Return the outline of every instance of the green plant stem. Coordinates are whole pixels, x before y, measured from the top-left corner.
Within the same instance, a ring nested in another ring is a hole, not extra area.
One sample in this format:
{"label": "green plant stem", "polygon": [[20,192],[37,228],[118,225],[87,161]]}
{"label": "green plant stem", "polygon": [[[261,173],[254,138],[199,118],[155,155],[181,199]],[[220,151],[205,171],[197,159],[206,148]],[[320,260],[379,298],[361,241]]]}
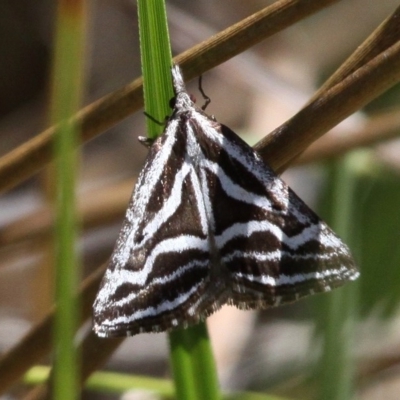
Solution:
{"label": "green plant stem", "polygon": [[76,216],[75,191],[77,158],[76,147],[78,132],[77,126],[70,124],[68,120],[78,111],[80,103],[82,80],[82,61],[85,19],[84,21],[84,1],[71,2],[67,0],[59,0],[53,76],[52,109],[51,118],[53,123],[58,123],[59,128],[56,133],[55,147],[56,159],[56,198],[55,211],[56,215],[55,250],[56,254],[55,291],[55,298],[57,305],[57,313],[55,318],[54,337],[54,366],[53,397],[58,400],[72,400],[79,398],[78,371],[78,356],[74,345],[74,341],[78,318],[76,297],[79,278],[78,258],[76,252],[77,223]]}
{"label": "green plant stem", "polygon": [[[352,358],[352,351],[354,343],[354,327],[356,311],[356,303],[358,292],[358,283],[352,283],[329,294],[326,300],[326,314],[323,331],[324,339],[323,354],[320,367],[320,393],[319,398],[325,400],[350,400],[353,396],[353,390],[354,370]],[[330,211],[328,217],[328,221],[332,228],[354,249],[356,243],[352,226],[354,219],[356,202],[354,166],[352,164],[355,154],[350,154],[343,159],[333,162],[330,166],[330,182],[331,186],[330,197]]]}
{"label": "green plant stem", "polygon": [[[170,47],[166,13],[164,1],[158,0],[138,0],[138,7],[139,28],[140,36],[140,44],[142,68],[143,80],[144,104],[146,112],[156,120],[162,122],[170,114],[169,101],[174,95],[172,88],[171,70],[172,58]],[[163,132],[163,127],[156,123],[151,118],[146,118],[148,137],[153,139],[159,136]]]}
{"label": "green plant stem", "polygon": [[171,359],[174,372],[174,377],[176,384],[177,398],[182,399],[207,400],[220,399],[216,369],[207,330],[206,324],[202,323],[190,328],[173,331],[170,334]]}
{"label": "green plant stem", "polygon": [[[157,120],[162,121],[171,111],[168,106],[169,100],[173,97],[171,73],[172,58],[170,48],[165,6],[164,1],[156,0],[138,0],[138,8],[141,49],[145,111]],[[203,323],[186,330],[177,330],[170,334],[171,361],[175,383],[177,398],[183,400],[212,400],[220,398],[215,366],[210,343],[205,324]],[[161,133],[160,126],[147,118],[148,137],[154,138]]]}

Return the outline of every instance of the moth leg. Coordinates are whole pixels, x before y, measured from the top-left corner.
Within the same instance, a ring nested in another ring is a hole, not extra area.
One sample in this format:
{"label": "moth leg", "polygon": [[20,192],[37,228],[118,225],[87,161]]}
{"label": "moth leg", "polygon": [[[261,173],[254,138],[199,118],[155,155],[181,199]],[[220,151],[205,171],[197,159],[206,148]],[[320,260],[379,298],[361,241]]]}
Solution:
{"label": "moth leg", "polygon": [[165,121],[159,121],[151,115],[145,111],[143,112],[145,116],[155,123],[161,126],[165,126],[166,123],[169,118],[169,116],[166,116],[164,120]]}

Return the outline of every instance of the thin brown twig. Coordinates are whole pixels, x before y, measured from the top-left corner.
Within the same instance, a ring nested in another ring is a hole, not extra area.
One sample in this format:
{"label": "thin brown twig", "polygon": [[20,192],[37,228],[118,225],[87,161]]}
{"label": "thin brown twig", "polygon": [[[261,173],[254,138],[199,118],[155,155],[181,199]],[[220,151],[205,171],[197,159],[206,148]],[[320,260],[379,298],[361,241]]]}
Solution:
{"label": "thin brown twig", "polygon": [[317,99],[326,91],[342,81],[348,76],[354,72],[359,68],[390,47],[398,41],[400,37],[400,26],[399,22],[400,14],[400,6],[394,12],[394,13],[384,20],[364,42],[351,55],[329,78],[318,90],[309,101],[310,103]]}
{"label": "thin brown twig", "polygon": [[332,131],[325,135],[320,139],[315,142],[296,160],[296,164],[306,164],[312,162],[320,161],[339,156],[345,153],[358,148],[372,146],[400,136],[400,110],[396,109],[391,111],[376,115],[367,120],[363,128],[354,131],[336,132]]}
{"label": "thin brown twig", "polygon": [[[85,386],[83,385],[93,372],[102,367],[114,352],[125,339],[124,337],[118,338],[112,338],[102,339],[98,337],[91,331],[85,337],[78,350],[83,362],[79,377],[81,386]],[[47,382],[35,387],[25,396],[23,400],[37,400],[44,399],[52,400],[52,376],[51,374]]]}
{"label": "thin brown twig", "polygon": [[300,154],[313,142],[334,126],[351,114],[367,104],[395,84],[400,81],[400,41],[399,41],[348,76],[340,83],[335,85],[317,99],[310,103],[294,116],[254,146],[266,162],[275,170],[280,173]]}
{"label": "thin brown twig", "polygon": [[47,384],[40,384],[31,389],[22,399],[23,400],[33,400],[44,399],[48,394],[49,393]]}
{"label": "thin brown twig", "polygon": [[[52,345],[52,328],[55,311],[54,307],[46,317],[41,320],[16,346],[0,357],[0,394],[9,388],[15,382],[20,379],[25,372],[47,354],[49,353]],[[91,315],[92,309],[92,304],[105,271],[106,265],[102,265],[83,281],[79,294],[81,307],[81,324]]]}
{"label": "thin brown twig", "polygon": [[[191,79],[220,64],[268,37],[329,5],[339,0],[321,0],[317,1],[301,0],[281,0],[252,15],[178,56],[175,61],[181,65],[186,79]],[[142,77],[126,86],[104,97],[81,110],[78,114],[71,119],[71,123],[80,125],[82,142],[88,141],[141,108],[143,104]],[[0,192],[11,188],[41,169],[52,157],[52,141],[56,131],[56,127],[51,127],[4,156],[0,160]]]}
{"label": "thin brown twig", "polygon": [[[400,40],[400,26],[398,22],[400,15],[400,6],[354,51],[350,56],[320,88],[313,96],[304,108],[294,117],[299,124],[297,128],[297,136],[302,140],[306,139],[302,135],[306,125],[309,138],[299,148],[297,154],[293,154],[278,167],[276,171],[281,172],[285,169],[304,151],[306,147],[335,125],[341,120],[366,104],[379,94],[386,90],[384,80],[380,81],[379,76],[375,76],[377,82],[369,82],[367,78],[357,83],[358,73],[369,66],[373,68],[374,61],[385,56],[385,52]],[[272,132],[271,137],[267,137],[257,145],[264,146],[271,140],[276,142],[275,151],[279,151],[276,156],[280,157],[279,146],[285,151],[286,131],[291,129],[290,120]],[[335,85],[339,91],[335,105],[329,106],[328,114],[324,113],[322,109],[318,108],[319,102],[326,100],[329,96],[328,92],[332,89],[333,95]],[[351,105],[352,97],[364,84],[365,100],[358,104],[355,102],[353,106],[346,111],[348,107],[347,103],[340,104],[341,98]],[[345,111],[344,115],[339,118],[335,118],[336,109],[337,105]],[[326,117],[334,118],[326,127]],[[373,97],[368,91],[374,87]],[[389,63],[385,65],[394,73]],[[382,84],[382,92],[377,88]],[[306,123],[310,120],[311,126]],[[378,62],[375,68],[379,68]],[[390,81],[390,75],[386,78]],[[374,72],[379,75],[379,71]]]}
{"label": "thin brown twig", "polygon": [[380,374],[391,370],[396,371],[396,375],[398,372],[398,368],[400,364],[400,354],[395,352],[391,355],[386,354],[382,356],[375,357],[374,359],[367,362],[360,363],[357,373],[356,380],[361,384],[369,382],[371,378]]}
{"label": "thin brown twig", "polygon": [[255,13],[239,22],[216,34],[206,41],[195,46],[178,56],[175,61],[181,65],[185,78],[189,80],[194,78],[243,52],[268,37],[307,17],[312,14],[339,1],[337,0],[322,0],[318,1],[302,0],[282,0],[276,2],[260,11]]}
{"label": "thin brown twig", "polygon": [[[83,230],[95,228],[115,221],[122,218],[126,209],[130,194],[135,184],[135,180],[130,179],[120,183],[87,193],[78,199],[78,217]],[[53,220],[53,215],[51,211],[48,207],[43,207],[29,215],[21,217],[20,219],[0,228],[0,246],[3,247],[13,245],[32,240],[37,241],[47,237],[52,234]]]}

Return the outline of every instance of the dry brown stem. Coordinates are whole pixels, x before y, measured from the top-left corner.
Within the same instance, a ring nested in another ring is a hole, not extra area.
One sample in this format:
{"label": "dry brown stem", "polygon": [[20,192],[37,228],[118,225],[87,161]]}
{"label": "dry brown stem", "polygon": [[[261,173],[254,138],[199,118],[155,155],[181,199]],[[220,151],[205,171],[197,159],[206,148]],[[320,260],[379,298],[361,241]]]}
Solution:
{"label": "dry brown stem", "polygon": [[[278,1],[234,25],[178,56],[175,61],[182,65],[186,79],[191,79],[229,59],[268,37],[338,0],[284,0]],[[79,125],[81,131],[81,139],[83,143],[100,134],[131,114],[139,110],[143,105],[142,77],[127,86],[104,97],[81,110],[78,114],[71,119],[71,123]],[[0,160],[0,192],[11,188],[38,171],[52,159],[52,143],[57,127],[51,127],[4,156]]]}

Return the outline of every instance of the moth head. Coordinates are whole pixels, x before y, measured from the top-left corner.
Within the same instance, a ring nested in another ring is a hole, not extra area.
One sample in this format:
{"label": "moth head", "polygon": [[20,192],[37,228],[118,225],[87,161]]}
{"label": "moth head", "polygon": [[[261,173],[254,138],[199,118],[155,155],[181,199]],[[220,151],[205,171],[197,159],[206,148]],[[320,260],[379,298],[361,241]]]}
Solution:
{"label": "moth head", "polygon": [[[169,107],[172,109],[174,109],[177,103],[177,97],[179,94],[170,99],[169,103]],[[192,94],[190,94],[190,95],[185,92],[184,95],[188,96],[190,100],[192,103],[196,103],[196,99],[194,95]]]}

